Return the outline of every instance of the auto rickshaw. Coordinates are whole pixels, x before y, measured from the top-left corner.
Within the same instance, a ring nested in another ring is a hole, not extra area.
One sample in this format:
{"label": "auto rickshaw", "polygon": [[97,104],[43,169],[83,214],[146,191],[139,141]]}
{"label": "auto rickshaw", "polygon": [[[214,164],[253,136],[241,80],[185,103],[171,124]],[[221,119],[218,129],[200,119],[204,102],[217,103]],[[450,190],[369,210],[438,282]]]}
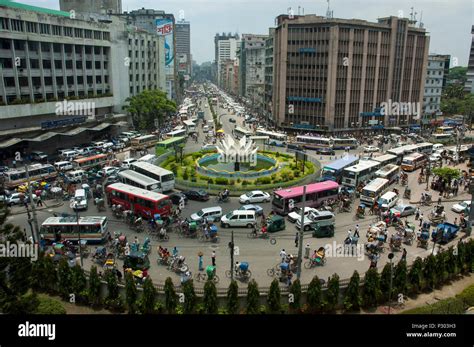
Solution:
{"label": "auto rickshaw", "polygon": [[406,187],[404,191],[404,198],[409,199],[411,198],[411,189],[407,187]]}
{"label": "auto rickshaw", "polygon": [[366,205],[364,204],[359,204],[355,215],[355,219],[361,219],[365,218],[365,211]]}
{"label": "auto rickshaw", "polygon": [[271,233],[283,230],[285,230],[286,225],[285,224],[285,219],[282,217],[277,215],[273,215],[273,216],[268,217],[266,221],[267,223],[267,232],[271,232]]}
{"label": "auto rickshaw", "polygon": [[127,256],[126,257],[124,261],[124,268],[130,268],[134,270],[141,270],[148,269],[150,266],[150,262],[146,253],[139,251],[133,251]]}
{"label": "auto rickshaw", "polygon": [[312,224],[313,229],[312,236],[318,238],[329,237],[333,237],[334,235],[334,226],[333,224],[329,225],[318,225],[316,222],[313,226]]}

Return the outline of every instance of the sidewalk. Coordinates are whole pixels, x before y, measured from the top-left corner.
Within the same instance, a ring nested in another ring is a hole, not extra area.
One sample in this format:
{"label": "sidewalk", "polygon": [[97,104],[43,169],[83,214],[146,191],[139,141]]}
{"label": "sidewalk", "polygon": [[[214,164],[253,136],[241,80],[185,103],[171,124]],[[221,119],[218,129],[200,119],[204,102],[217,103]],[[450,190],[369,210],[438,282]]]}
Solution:
{"label": "sidewalk", "polygon": [[[57,202],[53,200],[51,200],[52,204],[47,204],[43,200],[43,203],[44,207],[36,207],[36,211],[47,210],[45,209],[55,208],[63,205],[65,203],[62,200]],[[10,215],[13,215],[26,214],[27,212],[23,205],[19,205],[21,206],[15,206],[10,209]]]}

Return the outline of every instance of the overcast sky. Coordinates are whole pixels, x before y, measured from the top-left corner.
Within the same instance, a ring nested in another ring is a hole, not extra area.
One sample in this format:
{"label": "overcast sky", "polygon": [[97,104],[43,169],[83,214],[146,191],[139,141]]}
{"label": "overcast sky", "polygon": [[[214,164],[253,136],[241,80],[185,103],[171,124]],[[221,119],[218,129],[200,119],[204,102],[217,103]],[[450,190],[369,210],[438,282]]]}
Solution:
{"label": "overcast sky", "polygon": [[[214,37],[217,32],[231,32],[261,34],[267,34],[269,27],[274,26],[275,17],[280,14],[287,13],[287,8],[292,7],[294,13],[298,15],[298,5],[302,14],[310,14],[325,15],[327,8],[327,0],[295,1],[281,0],[127,0],[122,0],[123,10],[128,11],[145,7],[173,13],[178,20],[181,11],[186,19],[191,23],[191,52],[198,63],[214,60]],[[418,13],[415,17],[419,20],[422,11],[422,21],[430,36],[430,53],[448,54],[456,58],[459,66],[467,66],[471,43],[471,27],[474,22],[473,0],[331,0],[331,7],[335,18],[341,18],[348,19],[353,18],[376,21],[378,17],[383,17],[391,15],[410,17],[411,7]],[[22,0],[18,2],[44,7],[59,9],[59,0]]]}

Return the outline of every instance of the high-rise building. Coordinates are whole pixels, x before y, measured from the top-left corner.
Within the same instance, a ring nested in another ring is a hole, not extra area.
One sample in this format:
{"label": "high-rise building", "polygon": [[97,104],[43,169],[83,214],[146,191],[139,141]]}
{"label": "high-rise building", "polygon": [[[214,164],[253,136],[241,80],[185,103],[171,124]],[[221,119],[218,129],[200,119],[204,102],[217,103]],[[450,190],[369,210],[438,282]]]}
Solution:
{"label": "high-rise building", "polygon": [[190,23],[184,20],[181,20],[176,23],[175,29],[176,35],[176,51],[178,62],[178,72],[182,74],[186,75],[190,77],[192,73],[192,58],[191,54],[190,31]]}
{"label": "high-rise building", "polygon": [[[325,131],[348,131],[358,129],[370,129],[394,126],[407,126],[417,122],[422,107],[429,42],[426,29],[415,27],[415,22],[405,18],[394,17],[380,18],[377,23],[353,19],[348,20],[322,17],[314,15],[297,16],[279,15],[277,19],[274,43],[273,101],[272,114],[277,126],[291,128],[304,128]],[[403,112],[397,111],[394,106],[396,102]]]}
{"label": "high-rise building", "polygon": [[273,45],[275,28],[270,28],[268,37],[265,41],[265,70],[264,75],[265,79],[264,86],[265,93],[264,100],[265,107],[264,108],[264,115],[267,122],[273,122],[271,115],[272,106],[273,84]]}
{"label": "high-rise building", "polygon": [[182,94],[179,88],[178,82],[177,71],[176,46],[176,42],[175,19],[173,14],[168,14],[161,10],[147,9],[144,8],[124,13],[120,16],[125,19],[129,25],[131,25],[148,32],[152,34],[156,34],[164,38],[165,60],[166,86],[166,91],[169,98],[179,100]]}
{"label": "high-rise building", "polygon": [[427,72],[424,93],[423,114],[426,118],[428,123],[428,118],[431,118],[442,115],[441,108],[441,97],[443,89],[446,85],[446,77],[449,72],[450,59],[450,55],[430,54],[428,58]]}
{"label": "high-rise building", "polygon": [[220,85],[222,76],[221,75],[221,65],[230,59],[232,60],[236,58],[236,54],[238,46],[239,38],[238,34],[227,34],[223,33],[222,35],[216,34],[214,41],[215,41],[215,75],[217,80],[217,84]]}
{"label": "high-rise building", "polygon": [[465,86],[465,91],[467,92],[474,93],[474,25],[473,25],[471,30],[472,38],[471,46],[468,64],[467,79]]}
{"label": "high-rise building", "polygon": [[68,12],[73,11],[79,13],[85,13],[108,14],[118,14],[122,13],[122,0],[59,0],[60,10]]}
{"label": "high-rise building", "polygon": [[249,98],[255,110],[260,111],[262,114],[264,107],[264,95],[265,61],[265,40],[269,37],[266,35],[243,34],[241,38],[239,52],[240,68],[239,72],[240,88],[240,95]]}

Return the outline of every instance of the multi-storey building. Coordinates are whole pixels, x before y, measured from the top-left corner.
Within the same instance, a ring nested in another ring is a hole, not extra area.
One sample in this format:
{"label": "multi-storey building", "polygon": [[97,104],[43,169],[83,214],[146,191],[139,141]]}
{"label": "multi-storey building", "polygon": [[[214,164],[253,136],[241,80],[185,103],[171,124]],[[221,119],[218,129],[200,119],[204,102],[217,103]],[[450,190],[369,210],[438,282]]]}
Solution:
{"label": "multi-storey building", "polygon": [[79,13],[86,13],[109,14],[118,14],[122,13],[122,0],[59,0],[60,10],[69,12],[73,11]]}
{"label": "multi-storey building", "polygon": [[264,102],[265,55],[265,41],[269,36],[263,35],[243,34],[240,43],[239,55],[240,63],[240,68],[239,72],[240,76],[240,95],[249,98],[255,110],[263,114]]}
{"label": "multi-storey building", "polygon": [[[407,126],[417,121],[422,106],[429,42],[425,29],[415,27],[415,23],[405,18],[394,17],[380,18],[377,23],[360,20],[335,19],[312,15],[294,16],[291,20],[288,15],[280,15],[277,20],[274,43],[273,103],[272,112],[276,125],[289,128],[307,128],[329,131],[348,131],[356,128],[368,129],[392,126]],[[391,107],[396,103],[417,106],[418,113],[403,107],[404,112],[398,112]]]}
{"label": "multi-storey building", "polygon": [[468,64],[467,78],[465,86],[465,91],[467,92],[474,93],[474,25],[473,25],[471,30],[472,38],[471,46]]}
{"label": "multi-storey building", "polygon": [[271,116],[272,105],[273,85],[273,45],[275,28],[270,28],[268,37],[265,41],[265,68],[264,75],[265,79],[264,86],[265,93],[264,98],[264,102],[265,106],[264,111],[264,115],[267,122],[272,122],[273,120]]}
{"label": "multi-storey building", "polygon": [[427,72],[424,92],[423,115],[427,118],[443,115],[440,108],[441,104],[441,97],[443,89],[446,84],[446,76],[449,71],[450,59],[449,55],[430,54],[428,58]]}
{"label": "multi-storey building", "polygon": [[161,10],[147,9],[143,8],[138,10],[134,10],[129,12],[124,12],[120,17],[125,19],[129,25],[131,25],[148,32],[151,34],[156,34],[164,38],[165,62],[166,84],[166,90],[169,98],[176,99],[180,99],[182,93],[179,89],[178,85],[177,70],[177,59],[175,59],[176,45],[175,19],[173,14],[168,14]]}
{"label": "multi-storey building", "polygon": [[221,65],[225,63],[228,59],[233,60],[236,58],[237,47],[238,49],[239,36],[236,34],[224,34],[216,34],[214,41],[215,41],[215,60],[216,64],[215,66],[216,70],[215,72],[218,84],[220,84],[222,79],[221,72]]}

